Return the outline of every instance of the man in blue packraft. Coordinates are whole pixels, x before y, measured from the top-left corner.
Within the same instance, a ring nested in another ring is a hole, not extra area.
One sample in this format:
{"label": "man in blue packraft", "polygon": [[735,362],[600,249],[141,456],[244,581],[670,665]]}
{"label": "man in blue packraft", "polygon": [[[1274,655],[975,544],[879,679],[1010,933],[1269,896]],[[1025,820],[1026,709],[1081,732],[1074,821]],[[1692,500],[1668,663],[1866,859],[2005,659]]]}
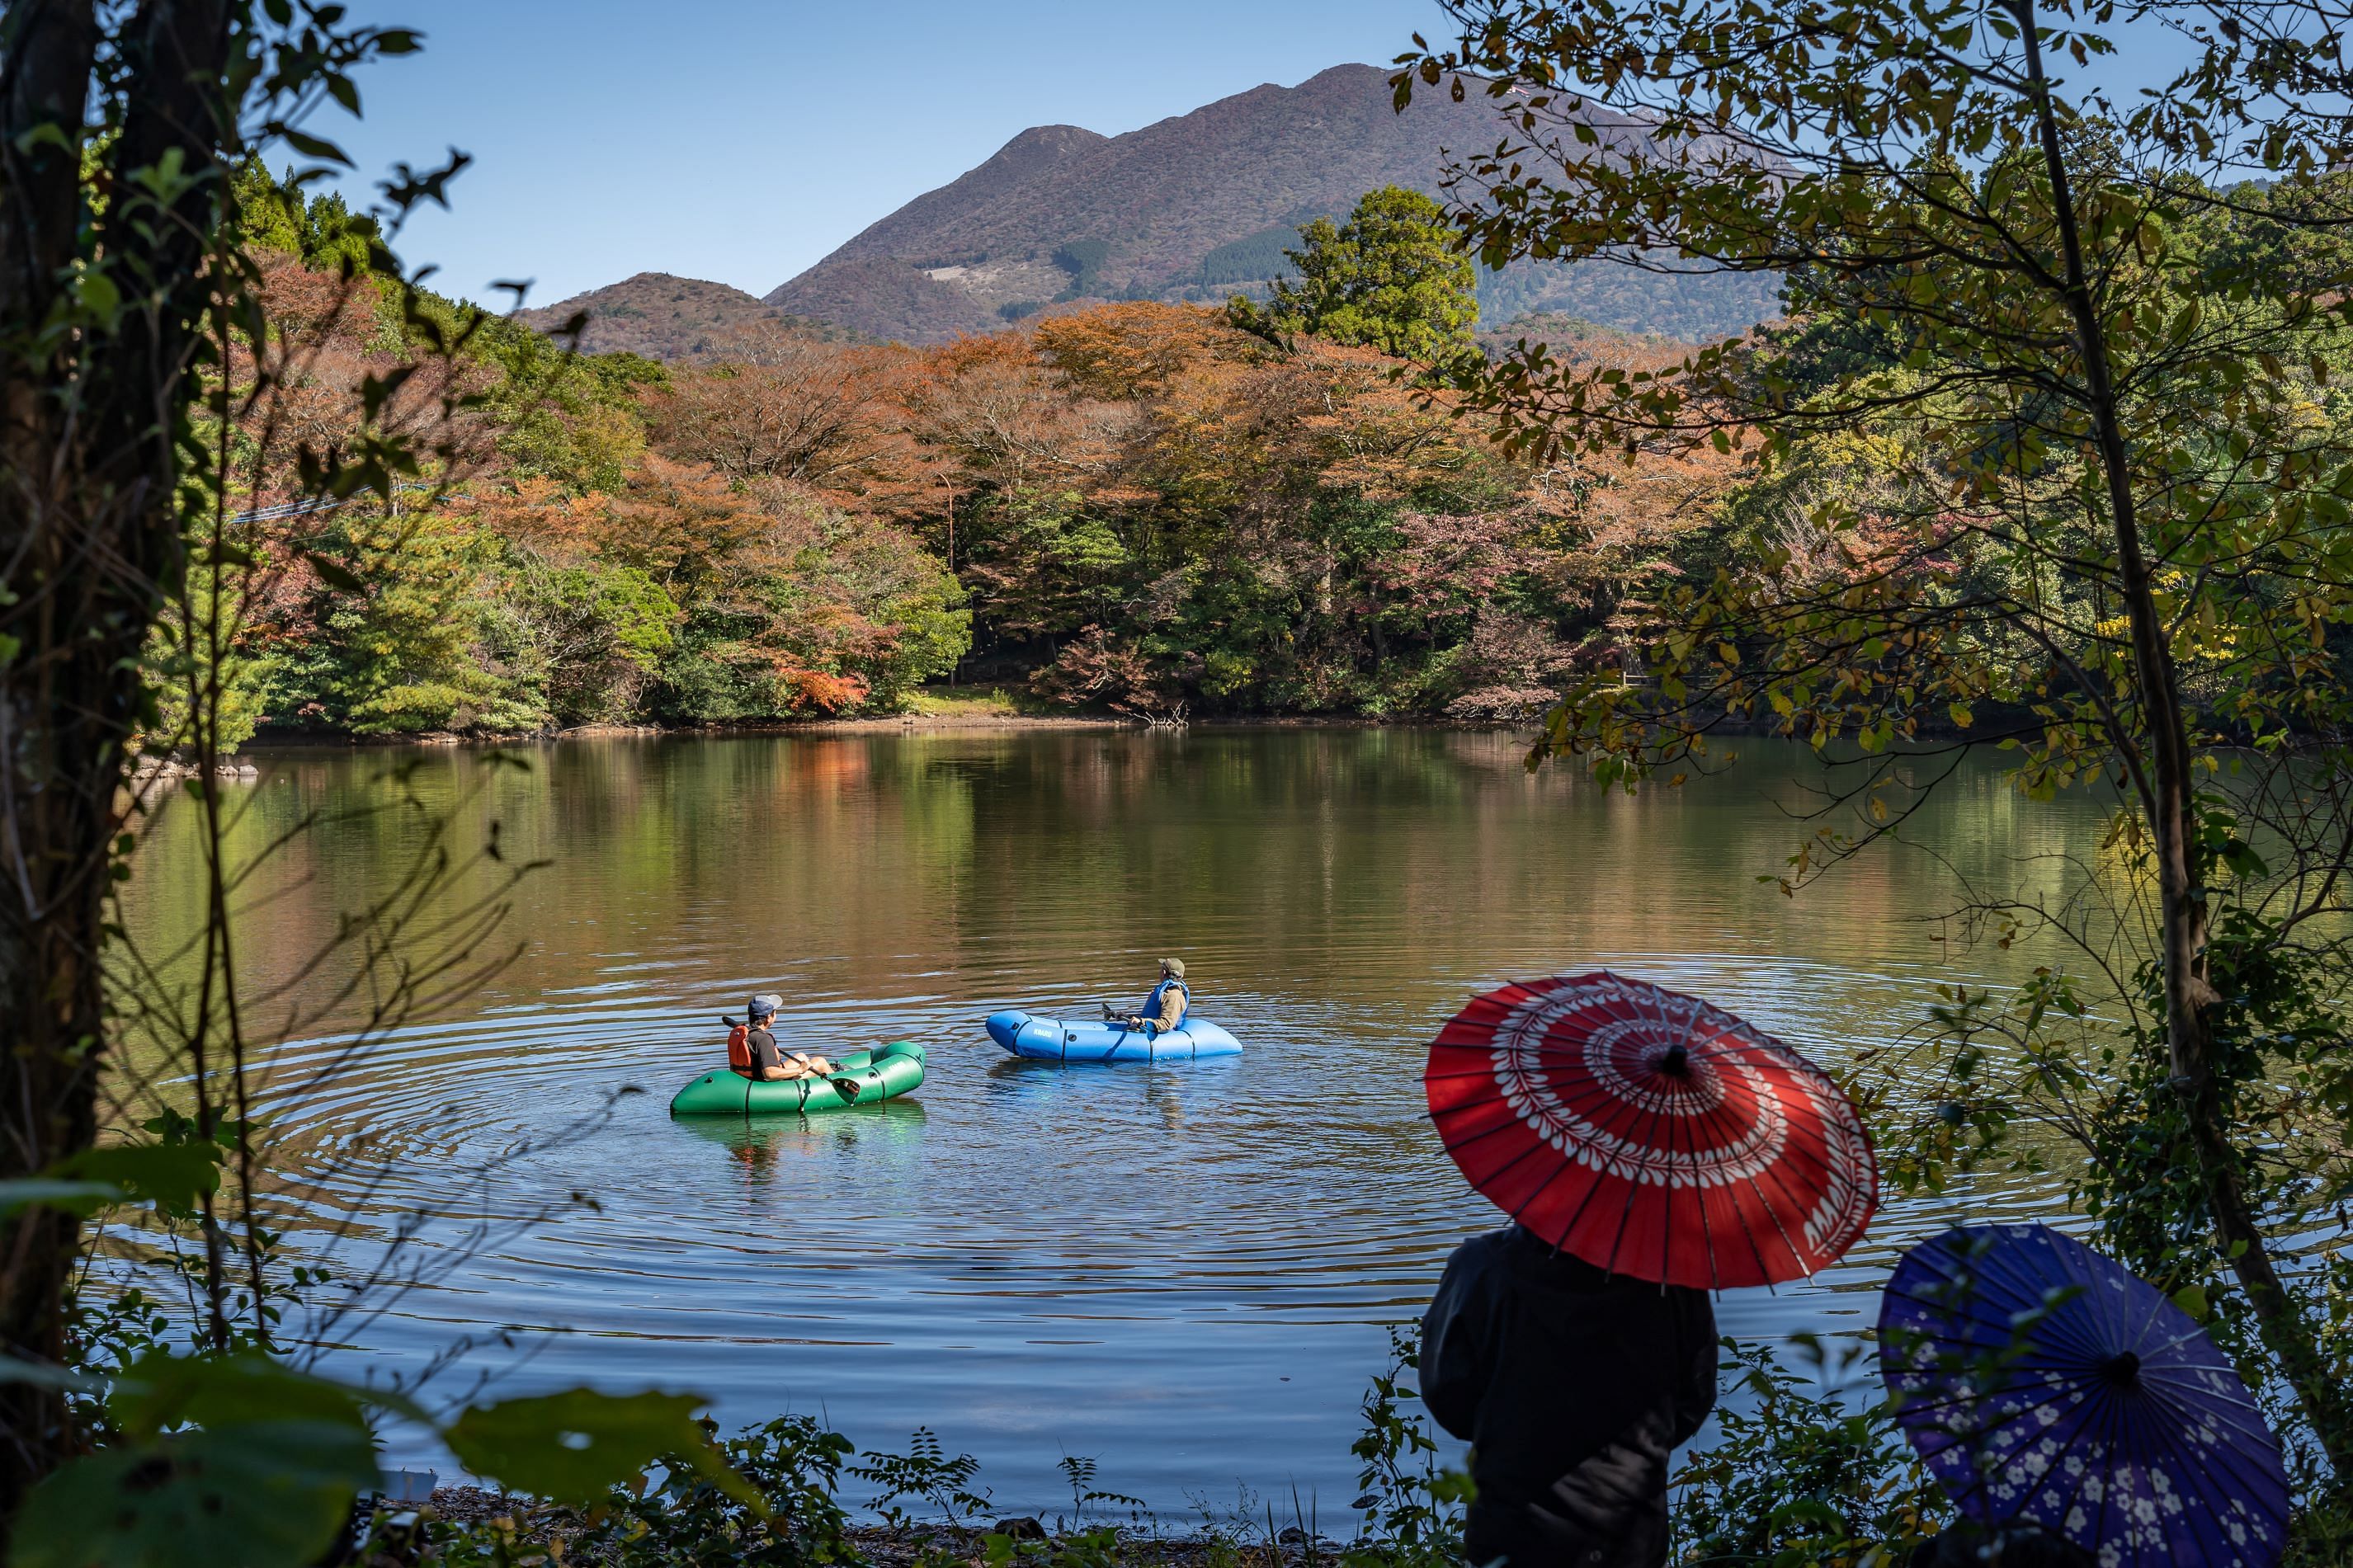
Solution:
{"label": "man in blue packraft", "polygon": [[[1160,979],[1147,997],[1140,1013],[1126,1016],[1122,1021],[1127,1029],[1145,1031],[1150,1037],[1168,1033],[1179,1027],[1189,1003],[1189,994],[1184,981],[1185,966],[1181,960],[1171,957],[1160,961]],[[1112,1010],[1105,1006],[1107,1016]]]}

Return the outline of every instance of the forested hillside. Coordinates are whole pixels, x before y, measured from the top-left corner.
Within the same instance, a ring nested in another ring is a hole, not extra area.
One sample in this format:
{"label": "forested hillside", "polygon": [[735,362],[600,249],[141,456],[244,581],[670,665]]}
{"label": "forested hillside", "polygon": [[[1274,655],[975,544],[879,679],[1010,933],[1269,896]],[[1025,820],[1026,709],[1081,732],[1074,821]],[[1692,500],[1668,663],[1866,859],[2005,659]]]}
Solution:
{"label": "forested hillside", "polygon": [[797,317],[723,283],[646,272],[549,306],[520,310],[518,320],[548,333],[559,331],[577,314],[587,318],[576,345],[589,353],[629,353],[661,361],[698,363],[723,356],[729,337],[745,327],[783,325],[822,339],[851,342],[858,335],[828,323]]}
{"label": "forested hillside", "polygon": [[[632,353],[578,354],[512,321],[490,321],[472,353],[483,389],[461,419],[461,473],[422,478],[448,493],[391,509],[372,499],[248,524],[279,569],[243,641],[240,682],[256,724],[360,733],[525,731],[592,723],[733,724],[896,710],[917,684],[963,674],[1005,684],[1042,704],[1134,713],[1525,716],[1570,668],[1609,659],[1659,580],[1704,554],[1731,460],[1716,456],[1528,469],[1497,458],[1474,428],[1405,388],[1384,355],[1301,336],[1290,353],[1203,308],[1136,301],[1087,308],[931,349],[830,342],[780,321],[739,317],[700,364],[660,365]],[[401,329],[330,272],[333,245],[289,233],[263,258],[271,308],[311,361],[321,439],[336,439],[361,378],[399,363]],[[1663,351],[1623,339],[1630,364]]]}

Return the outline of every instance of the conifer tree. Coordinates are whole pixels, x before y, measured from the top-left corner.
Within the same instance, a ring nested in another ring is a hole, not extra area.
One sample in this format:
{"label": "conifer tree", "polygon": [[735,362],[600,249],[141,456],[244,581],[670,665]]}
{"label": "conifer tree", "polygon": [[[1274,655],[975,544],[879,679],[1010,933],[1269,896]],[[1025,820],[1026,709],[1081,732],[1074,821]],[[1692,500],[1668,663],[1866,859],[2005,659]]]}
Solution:
{"label": "conifer tree", "polygon": [[1274,325],[1284,332],[1306,331],[1337,343],[1370,347],[1425,363],[1456,357],[1469,345],[1477,312],[1475,264],[1461,249],[1440,205],[1421,193],[1391,185],[1366,194],[1342,226],[1320,217],[1301,229],[1304,248],[1284,253],[1298,269],[1299,279],[1278,281],[1271,310]]}

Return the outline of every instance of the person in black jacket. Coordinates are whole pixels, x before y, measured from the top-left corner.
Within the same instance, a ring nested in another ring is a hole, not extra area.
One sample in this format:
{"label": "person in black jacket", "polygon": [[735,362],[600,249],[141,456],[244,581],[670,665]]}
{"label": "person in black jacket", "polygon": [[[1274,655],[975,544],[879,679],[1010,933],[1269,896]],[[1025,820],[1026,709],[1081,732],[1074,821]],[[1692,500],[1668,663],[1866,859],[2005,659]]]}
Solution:
{"label": "person in black jacket", "polygon": [[1443,1429],[1471,1443],[1475,1497],[1466,1517],[1465,1559],[1474,1568],[1501,1562],[1512,1568],[1660,1568],[1668,1554],[1667,1475],[1671,1451],[1698,1431],[1716,1400],[1717,1340],[1708,1293],[1614,1276],[1557,1250],[1514,1225],[1470,1238],[1453,1252],[1423,1321],[1419,1369],[1422,1400]]}

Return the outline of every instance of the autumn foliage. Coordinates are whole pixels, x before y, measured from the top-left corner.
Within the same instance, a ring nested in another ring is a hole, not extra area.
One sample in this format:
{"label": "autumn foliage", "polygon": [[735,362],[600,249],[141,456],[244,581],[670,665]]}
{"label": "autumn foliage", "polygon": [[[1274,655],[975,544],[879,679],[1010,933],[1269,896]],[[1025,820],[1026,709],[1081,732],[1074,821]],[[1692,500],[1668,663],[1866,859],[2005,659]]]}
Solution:
{"label": "autumn foliage", "polygon": [[[782,324],[747,328],[713,363],[666,369],[627,355],[569,356],[520,328],[494,347],[540,372],[536,396],[512,394],[514,363],[486,367],[462,447],[468,469],[422,517],[371,500],[258,524],[283,571],[247,640],[260,720],[357,731],[526,730],[590,722],[732,723],[897,708],[920,683],[955,676],[1023,687],[1038,700],[1124,711],[1525,717],[1575,668],[1609,660],[1663,580],[1695,569],[1710,550],[1731,458],[1647,456],[1542,472],[1510,464],[1380,353],[1301,337],[1289,351],[1197,308],[1128,302],[1041,317],[1018,330],[922,350],[822,342]],[[330,447],[357,378],[401,354],[399,335],[313,270],[289,260],[270,274],[287,321],[317,368],[301,441]]]}

